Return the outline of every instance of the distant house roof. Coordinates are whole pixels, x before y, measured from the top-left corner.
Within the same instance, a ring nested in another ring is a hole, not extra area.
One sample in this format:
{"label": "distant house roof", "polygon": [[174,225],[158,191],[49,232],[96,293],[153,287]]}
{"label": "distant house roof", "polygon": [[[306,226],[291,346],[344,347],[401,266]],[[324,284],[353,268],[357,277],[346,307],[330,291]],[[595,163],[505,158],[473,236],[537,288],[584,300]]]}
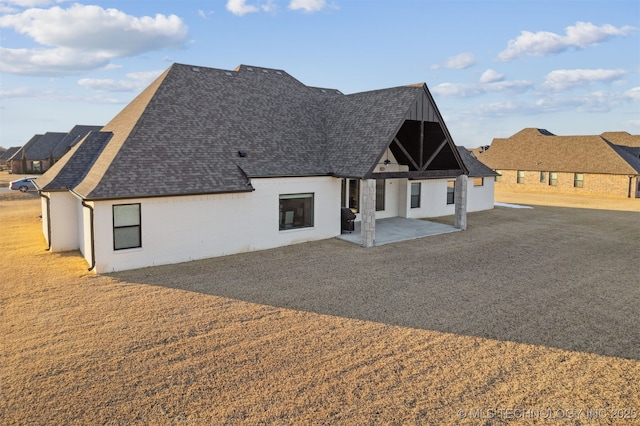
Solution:
{"label": "distant house roof", "polygon": [[[611,174],[640,174],[640,158],[635,154],[640,154],[640,144],[635,146],[640,136],[634,136],[624,132],[611,132],[600,135],[570,136],[557,136],[543,129],[526,128],[508,138],[494,138],[489,149],[477,156],[479,160],[493,169],[572,172]],[[611,142],[615,139],[618,144]]]}
{"label": "distant house roof", "polygon": [[[373,178],[376,163],[394,140],[406,119],[421,124],[420,117],[428,116],[427,128],[437,139],[418,162],[423,167],[409,172],[422,176],[451,173],[465,173],[466,169],[425,83],[347,95],[336,90],[306,86],[282,70],[241,65],[233,71],[178,64],[173,64],[101,130],[112,135],[73,192],[87,199],[127,198],[246,191],[252,190],[249,179],[259,177],[328,175],[346,177]],[[392,147],[397,158],[417,156],[417,141],[407,138],[404,148],[399,142]],[[432,153],[432,162],[422,162]]]}
{"label": "distant house roof", "polygon": [[[66,133],[52,132],[48,132],[42,135],[36,135],[26,144],[21,148],[24,153],[24,157],[28,160],[41,160],[48,159],[52,154],[54,148],[66,135]],[[20,153],[21,159],[23,154]]]}
{"label": "distant house roof", "polygon": [[0,155],[0,160],[6,161],[13,157],[13,155],[21,149],[21,147],[10,147]]}

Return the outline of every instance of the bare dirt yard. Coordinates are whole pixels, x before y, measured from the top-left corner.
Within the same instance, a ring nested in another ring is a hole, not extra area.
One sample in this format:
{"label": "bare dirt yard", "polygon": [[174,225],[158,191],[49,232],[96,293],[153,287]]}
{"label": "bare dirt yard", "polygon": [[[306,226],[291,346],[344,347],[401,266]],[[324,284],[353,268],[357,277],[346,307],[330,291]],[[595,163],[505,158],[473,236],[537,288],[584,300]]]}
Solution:
{"label": "bare dirt yard", "polygon": [[[335,239],[214,259],[99,276],[87,271],[87,265],[77,252],[57,254],[47,252],[40,221],[39,195],[0,191],[1,252],[0,307],[0,425],[87,424],[550,424],[638,424],[640,420],[640,248],[640,204],[578,208],[536,205],[532,209],[498,208],[468,215],[468,230],[367,249]],[[498,194],[498,201],[515,202],[508,194]],[[7,175],[0,175],[0,186],[6,186]]]}

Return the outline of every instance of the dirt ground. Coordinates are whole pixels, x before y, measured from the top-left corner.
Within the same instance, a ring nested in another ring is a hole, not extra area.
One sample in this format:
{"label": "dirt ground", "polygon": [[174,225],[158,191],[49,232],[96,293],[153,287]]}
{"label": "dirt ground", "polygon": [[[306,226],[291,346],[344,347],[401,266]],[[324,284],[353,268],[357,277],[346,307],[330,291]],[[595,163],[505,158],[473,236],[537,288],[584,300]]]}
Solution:
{"label": "dirt ground", "polygon": [[[534,203],[534,209],[499,208],[469,215],[468,230],[368,249],[334,239],[271,250],[101,276],[92,274],[78,252],[47,253],[40,222],[40,203],[38,195],[0,192],[1,251],[0,310],[0,424],[407,424],[638,424],[640,420],[640,291],[639,283],[640,208],[615,206],[608,199],[598,208],[549,207]],[[497,201],[524,203],[506,194],[497,194]]]}

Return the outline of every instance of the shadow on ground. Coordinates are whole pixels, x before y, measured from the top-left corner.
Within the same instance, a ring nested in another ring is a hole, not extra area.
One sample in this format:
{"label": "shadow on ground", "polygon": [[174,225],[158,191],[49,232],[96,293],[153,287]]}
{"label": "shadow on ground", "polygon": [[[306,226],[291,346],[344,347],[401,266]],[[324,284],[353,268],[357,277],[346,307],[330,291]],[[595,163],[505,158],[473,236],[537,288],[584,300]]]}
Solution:
{"label": "shadow on ground", "polygon": [[121,281],[162,286],[220,296],[290,309],[379,322],[388,324],[503,340],[640,360],[640,295],[638,253],[640,245],[640,214],[633,212],[542,207],[519,209],[499,207],[491,211],[470,214],[467,231],[440,235],[367,249],[334,239],[263,251],[166,266],[162,266],[110,274]]}

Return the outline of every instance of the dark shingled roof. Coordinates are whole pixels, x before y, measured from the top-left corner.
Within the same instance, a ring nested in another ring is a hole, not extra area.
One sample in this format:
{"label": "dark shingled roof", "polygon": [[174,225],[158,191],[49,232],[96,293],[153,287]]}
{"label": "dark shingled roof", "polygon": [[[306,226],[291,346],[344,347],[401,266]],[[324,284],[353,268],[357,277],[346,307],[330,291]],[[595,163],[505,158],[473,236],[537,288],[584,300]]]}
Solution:
{"label": "dark shingled roof", "polygon": [[593,173],[602,174],[640,174],[640,162],[636,154],[638,150],[632,146],[614,144],[605,139],[604,134],[627,144],[633,144],[639,137],[617,132],[605,133],[601,136],[594,135],[576,136],[555,136],[545,130],[527,128],[508,138],[494,138],[489,149],[478,156],[479,160],[493,169],[504,170],[524,170]]}
{"label": "dark shingled roof", "polygon": [[462,160],[466,166],[469,173],[468,175],[472,177],[483,177],[498,176],[499,174],[478,160],[474,154],[463,146],[458,146],[457,148],[459,153]]}
{"label": "dark shingled roof", "polygon": [[73,190],[86,199],[126,198],[244,191],[253,190],[248,179],[258,177],[333,175],[365,178],[392,141],[416,98],[428,91],[425,85],[406,86],[343,96],[338,90],[306,86],[282,70],[241,65],[234,71],[174,64],[109,122],[101,131],[114,133],[88,172]]}
{"label": "dark shingled roof", "polygon": [[20,147],[10,147],[4,152],[0,155],[0,160],[4,160],[5,161],[11,159],[15,154],[17,152],[22,148]]}
{"label": "dark shingled roof", "polygon": [[81,141],[74,145],[68,153],[41,176],[37,179],[36,186],[41,190],[51,192],[72,189],[84,178],[105,146],[112,136],[111,132],[90,132]]}
{"label": "dark shingled roof", "polygon": [[53,149],[52,154],[55,160],[62,158],[61,157],[65,154],[77,143],[91,131],[99,131],[103,126],[76,125],[65,135]]}
{"label": "dark shingled roof", "polygon": [[50,158],[55,147],[60,141],[64,139],[67,134],[59,132],[48,132],[38,137],[32,138],[28,143],[23,146],[24,153],[27,160],[44,160]]}

